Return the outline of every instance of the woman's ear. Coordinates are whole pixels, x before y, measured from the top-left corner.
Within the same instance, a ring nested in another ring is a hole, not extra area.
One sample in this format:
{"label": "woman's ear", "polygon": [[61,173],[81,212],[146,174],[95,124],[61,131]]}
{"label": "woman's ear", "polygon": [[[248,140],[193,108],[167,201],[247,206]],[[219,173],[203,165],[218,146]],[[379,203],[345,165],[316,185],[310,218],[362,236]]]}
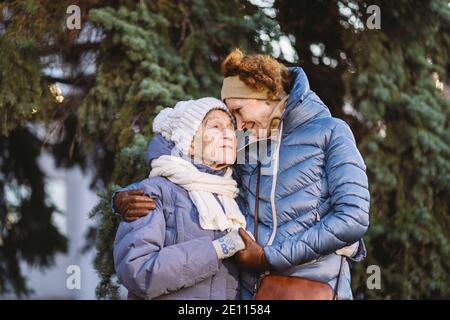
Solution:
{"label": "woman's ear", "polygon": [[197,161],[202,158],[201,149],[201,134],[200,129],[194,136],[189,147],[189,151],[188,151],[191,158],[192,159],[196,159]]}
{"label": "woman's ear", "polygon": [[189,148],[189,156],[190,154],[191,158],[194,158],[195,154],[194,152],[195,152],[194,142],[195,140],[193,139]]}

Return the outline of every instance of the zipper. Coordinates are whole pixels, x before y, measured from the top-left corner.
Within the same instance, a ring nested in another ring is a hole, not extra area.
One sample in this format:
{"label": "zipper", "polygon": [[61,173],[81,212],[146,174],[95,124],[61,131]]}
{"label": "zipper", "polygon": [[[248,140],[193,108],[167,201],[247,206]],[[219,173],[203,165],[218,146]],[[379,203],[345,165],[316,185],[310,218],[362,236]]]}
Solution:
{"label": "zipper", "polygon": [[272,218],[273,228],[272,233],[267,244],[268,245],[272,245],[273,241],[274,241],[277,229],[277,216],[275,200],[275,195],[277,179],[279,166],[279,155],[283,130],[283,121],[281,121],[278,141],[274,155],[274,170],[272,180],[272,185],[270,197],[271,204]]}

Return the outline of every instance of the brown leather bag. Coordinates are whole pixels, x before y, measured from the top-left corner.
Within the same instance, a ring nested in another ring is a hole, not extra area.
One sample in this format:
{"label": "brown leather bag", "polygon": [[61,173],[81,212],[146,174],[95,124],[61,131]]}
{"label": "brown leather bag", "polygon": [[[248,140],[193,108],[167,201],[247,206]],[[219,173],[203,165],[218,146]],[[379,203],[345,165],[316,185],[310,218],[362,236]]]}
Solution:
{"label": "brown leather bag", "polygon": [[[254,296],[254,300],[329,300],[338,299],[338,294],[344,261],[344,257],[342,256],[337,284],[336,293],[333,290],[331,286],[327,283],[312,280],[300,277],[270,274],[267,270],[260,278],[259,281],[255,281]],[[258,171],[256,187],[255,202],[254,227],[254,233],[255,241],[257,241],[258,234],[257,230],[259,211],[259,199],[260,169],[260,164],[258,161]]]}
{"label": "brown leather bag", "polygon": [[333,300],[334,296],[334,292],[329,284],[300,277],[279,275],[271,275],[265,275],[261,280],[257,291],[254,298],[256,300]]}

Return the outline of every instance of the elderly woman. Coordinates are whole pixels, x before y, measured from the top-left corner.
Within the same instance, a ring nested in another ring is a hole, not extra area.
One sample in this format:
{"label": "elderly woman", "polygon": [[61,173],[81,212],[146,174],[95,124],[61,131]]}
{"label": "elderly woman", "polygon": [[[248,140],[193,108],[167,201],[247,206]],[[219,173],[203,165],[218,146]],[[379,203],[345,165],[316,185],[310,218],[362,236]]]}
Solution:
{"label": "elderly woman", "polygon": [[173,109],[169,108],[163,109],[153,122],[154,137],[150,145],[149,154],[151,170],[148,178],[134,185],[135,188],[142,189],[145,195],[153,198],[156,206],[152,214],[131,223],[122,222],[118,228],[114,248],[114,259],[117,275],[129,292],[129,298],[148,299],[236,299],[238,295],[238,270],[229,258],[246,247],[237,231],[240,227],[245,228],[245,218],[235,200],[238,191],[236,182],[232,179],[230,166],[234,163],[236,155],[236,144],[233,119],[226,106],[219,100],[212,98],[178,102]]}

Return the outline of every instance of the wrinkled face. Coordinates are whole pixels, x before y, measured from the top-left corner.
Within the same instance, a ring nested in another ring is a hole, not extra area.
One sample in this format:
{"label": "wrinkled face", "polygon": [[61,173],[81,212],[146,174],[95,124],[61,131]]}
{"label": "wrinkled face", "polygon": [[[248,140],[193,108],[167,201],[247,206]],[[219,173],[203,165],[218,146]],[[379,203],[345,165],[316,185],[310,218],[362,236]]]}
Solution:
{"label": "wrinkled face", "polygon": [[213,110],[208,113],[204,119],[201,126],[197,132],[191,145],[190,152],[191,156],[193,156],[195,161],[199,162],[218,169],[233,164],[236,158],[236,137],[234,132],[235,128],[230,117],[225,111],[219,110]]}
{"label": "wrinkled face", "polygon": [[248,130],[251,138],[266,138],[268,134],[269,119],[273,111],[276,104],[265,100],[249,99],[227,98],[225,102],[230,111],[236,119],[237,129],[240,130]]}

